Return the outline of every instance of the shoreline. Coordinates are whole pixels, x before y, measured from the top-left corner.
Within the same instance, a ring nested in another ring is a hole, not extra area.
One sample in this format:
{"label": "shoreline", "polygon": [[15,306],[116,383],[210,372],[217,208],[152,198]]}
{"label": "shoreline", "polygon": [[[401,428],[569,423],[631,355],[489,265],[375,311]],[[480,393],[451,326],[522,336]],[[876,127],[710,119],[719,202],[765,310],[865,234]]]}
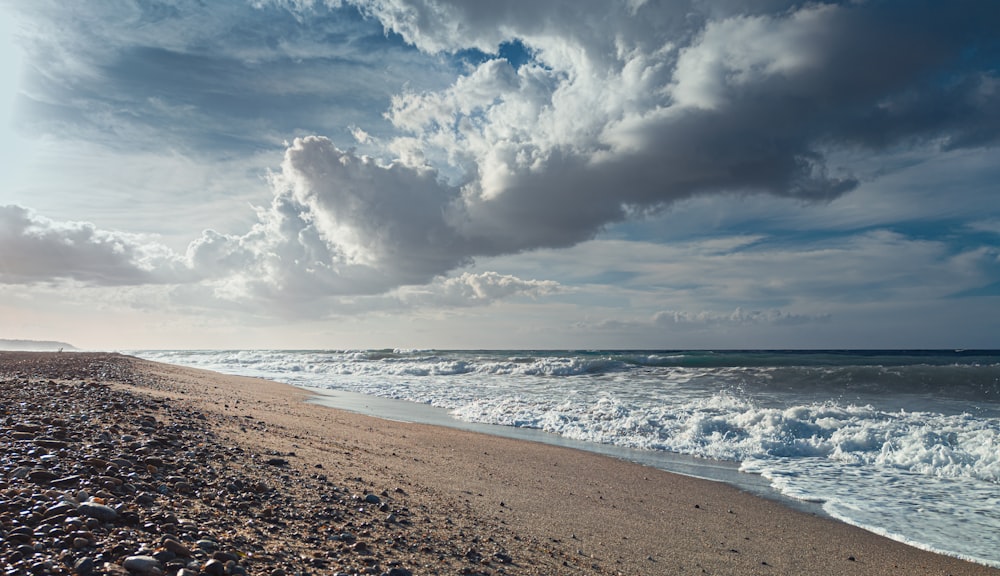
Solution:
{"label": "shoreline", "polygon": [[350,392],[291,385],[314,394],[307,401],[332,409],[352,412],[383,420],[438,426],[528,442],[533,442],[606,456],[619,460],[672,473],[703,480],[722,483],[806,513],[832,518],[819,503],[793,499],[777,490],[760,474],[740,471],[738,462],[709,459],[669,452],[636,449],[572,439],[539,429],[466,422],[452,417],[443,409],[409,401],[391,399]]}
{"label": "shoreline", "polygon": [[[103,385],[158,408],[158,425],[181,419],[184,426],[204,427],[200,448],[218,460],[192,498],[174,491],[171,498],[155,496],[157,513],[179,505],[178,518],[187,510],[206,508],[231,530],[214,535],[222,546],[239,536],[260,549],[241,559],[247,574],[337,573],[410,574],[940,574],[999,575],[1000,570],[921,550],[828,518],[811,515],[717,482],[687,477],[589,452],[435,426],[386,420],[309,403],[308,390],[274,382],[174,366],[113,354],[0,353],[0,378],[60,390],[77,389],[87,382]],[[227,477],[253,475],[279,505],[231,509],[225,488]],[[163,534],[137,529],[133,549],[119,548],[119,557],[155,547]],[[140,515],[148,511],[125,495],[110,493],[110,504]],[[176,455],[177,466],[188,465],[196,449]],[[5,477],[7,492],[21,485]],[[9,370],[23,360],[21,377]],[[120,412],[122,427],[130,420],[128,412]],[[108,552],[109,564],[124,561]]]}

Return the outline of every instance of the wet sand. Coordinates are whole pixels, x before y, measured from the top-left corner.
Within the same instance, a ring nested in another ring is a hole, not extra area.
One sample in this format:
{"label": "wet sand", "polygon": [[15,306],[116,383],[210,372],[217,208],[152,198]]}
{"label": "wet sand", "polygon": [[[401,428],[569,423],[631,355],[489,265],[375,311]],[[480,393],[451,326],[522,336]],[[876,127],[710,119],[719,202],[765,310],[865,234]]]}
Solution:
{"label": "wet sand", "polygon": [[[197,524],[167,524],[168,536],[192,550],[192,556],[160,562],[167,574],[200,569],[212,556],[196,546],[201,533],[238,558],[233,568],[252,574],[557,574],[808,574],[823,575],[938,574],[999,575],[1000,570],[925,552],[827,518],[798,511],[719,483],[690,478],[578,450],[439,427],[385,420],[315,405],[307,391],[272,382],[166,365],[116,355],[0,353],[0,380],[17,382],[19,389],[110,384],[110,390],[141,400],[138,404],[106,402],[102,410],[123,423],[138,422],[137,411],[146,410],[159,428],[180,434],[175,455],[156,455],[163,469],[120,476],[134,484],[135,493],[104,479],[106,505],[137,515],[132,527],[107,522],[93,528],[94,546],[63,552],[62,565],[84,554],[112,572],[129,557],[152,554],[163,547],[165,514],[198,516]],[[11,478],[6,466],[0,489],[9,502],[12,491],[55,494],[71,490]],[[83,438],[57,451],[59,462],[85,457],[94,445]],[[3,420],[8,443],[17,420],[31,417],[11,411]],[[149,420],[130,437],[151,432]],[[105,478],[117,472],[109,468],[92,472]],[[7,507],[4,530],[16,515]],[[136,442],[126,445],[107,447],[128,452]],[[83,466],[78,487],[88,487]],[[127,469],[127,452],[117,458]]]}

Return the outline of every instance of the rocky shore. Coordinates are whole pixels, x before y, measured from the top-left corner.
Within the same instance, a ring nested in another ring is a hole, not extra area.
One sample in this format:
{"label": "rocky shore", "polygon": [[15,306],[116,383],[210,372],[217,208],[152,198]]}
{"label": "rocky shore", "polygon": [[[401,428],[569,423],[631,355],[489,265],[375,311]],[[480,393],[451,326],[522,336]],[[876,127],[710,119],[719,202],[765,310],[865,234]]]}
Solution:
{"label": "rocky shore", "polygon": [[[330,477],[318,463],[307,471],[289,465],[295,453],[258,452],[221,440],[210,421],[219,418],[154,396],[125,390],[111,384],[125,384],[155,390],[159,384],[136,373],[131,357],[101,354],[18,354],[0,354],[0,562],[4,576],[40,575],[117,576],[226,576],[324,574],[372,574],[409,576],[413,567],[430,565],[457,574],[473,574],[514,562],[502,547],[486,544],[462,548],[462,539],[415,528],[416,519],[402,488],[375,492],[361,477]],[[251,419],[242,418],[241,429],[256,426]]]}
{"label": "rocky shore", "polygon": [[918,550],[832,520],[799,512],[721,484],[677,475],[585,452],[423,425],[373,418],[311,404],[309,392],[272,382],[155,363],[116,354],[2,352],[0,364],[0,576],[242,576],[606,575],[714,574],[739,575],[1000,575],[1000,570]]}

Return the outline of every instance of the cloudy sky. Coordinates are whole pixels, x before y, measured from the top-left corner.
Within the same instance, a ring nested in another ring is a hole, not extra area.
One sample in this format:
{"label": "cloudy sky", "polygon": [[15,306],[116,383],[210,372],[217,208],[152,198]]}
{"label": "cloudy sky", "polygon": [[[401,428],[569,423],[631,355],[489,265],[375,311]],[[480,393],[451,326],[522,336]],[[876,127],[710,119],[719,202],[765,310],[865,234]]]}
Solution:
{"label": "cloudy sky", "polygon": [[991,1],[583,0],[108,0],[85,2],[0,0],[0,338],[55,339],[92,349],[441,347],[446,348],[1000,348],[1000,3]]}

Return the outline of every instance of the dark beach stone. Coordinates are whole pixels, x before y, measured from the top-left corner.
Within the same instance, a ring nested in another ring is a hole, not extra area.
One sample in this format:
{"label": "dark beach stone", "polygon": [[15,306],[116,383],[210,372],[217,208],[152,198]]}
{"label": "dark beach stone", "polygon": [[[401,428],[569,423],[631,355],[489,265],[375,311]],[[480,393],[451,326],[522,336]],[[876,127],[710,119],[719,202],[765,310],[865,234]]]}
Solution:
{"label": "dark beach stone", "polygon": [[283,458],[274,457],[267,460],[267,464],[269,465],[281,467],[289,465],[289,461]]}
{"label": "dark beach stone", "polygon": [[365,503],[376,504],[381,504],[381,499],[377,495],[373,494],[367,494],[364,499]]}
{"label": "dark beach stone", "polygon": [[162,564],[155,558],[151,556],[139,555],[141,556],[130,556],[125,559],[122,565],[129,573],[136,574],[140,576],[158,576],[163,573]]}
{"label": "dark beach stone", "polygon": [[57,475],[47,470],[39,469],[29,471],[28,475],[28,479],[39,484],[49,484],[53,480],[57,478]]}
{"label": "dark beach stone", "polygon": [[210,576],[225,576],[225,564],[213,558],[207,561],[202,567],[202,571]]}
{"label": "dark beach stone", "polygon": [[119,516],[122,522],[127,525],[131,526],[138,525],[140,519],[139,514],[135,512],[130,510],[126,510],[121,512]]}
{"label": "dark beach stone", "polygon": [[79,576],[88,576],[95,570],[95,564],[93,559],[89,557],[84,557],[79,559],[73,564],[73,572]]}
{"label": "dark beach stone", "polygon": [[26,526],[22,526],[11,530],[6,537],[13,542],[18,543],[26,543],[32,541],[34,537],[34,531],[30,528]]}
{"label": "dark beach stone", "polygon": [[412,576],[412,572],[407,569],[399,567],[394,567],[388,571],[387,576]]}
{"label": "dark beach stone", "polygon": [[99,476],[97,479],[99,482],[109,489],[115,488],[123,484],[122,480],[114,477],[106,476]]}
{"label": "dark beach stone", "polygon": [[162,550],[158,550],[152,553],[152,557],[161,563],[161,565],[164,565],[178,557],[175,553],[169,550],[163,549]]}
{"label": "dark beach stone", "polygon": [[212,558],[220,561],[224,563],[231,561],[236,561],[239,559],[236,555],[226,552],[221,551],[217,551],[212,554]]}
{"label": "dark beach stone", "polygon": [[105,505],[92,502],[87,502],[80,505],[79,512],[86,517],[92,518],[103,521],[111,521],[117,518],[118,514],[113,508]]}
{"label": "dark beach stone", "polygon": [[18,466],[9,472],[9,477],[15,479],[23,479],[27,478],[32,469],[27,466]]}
{"label": "dark beach stone", "polygon": [[162,542],[162,546],[177,556],[187,558],[191,556],[191,552],[189,548],[182,543],[175,539],[171,538],[164,538]]}
{"label": "dark beach stone", "polygon": [[218,546],[216,542],[206,539],[201,539],[196,542],[197,547],[207,552],[212,552],[216,550]]}
{"label": "dark beach stone", "polygon": [[30,558],[37,553],[34,547],[30,545],[26,544],[22,544],[17,546],[16,550],[22,554],[24,558]]}

